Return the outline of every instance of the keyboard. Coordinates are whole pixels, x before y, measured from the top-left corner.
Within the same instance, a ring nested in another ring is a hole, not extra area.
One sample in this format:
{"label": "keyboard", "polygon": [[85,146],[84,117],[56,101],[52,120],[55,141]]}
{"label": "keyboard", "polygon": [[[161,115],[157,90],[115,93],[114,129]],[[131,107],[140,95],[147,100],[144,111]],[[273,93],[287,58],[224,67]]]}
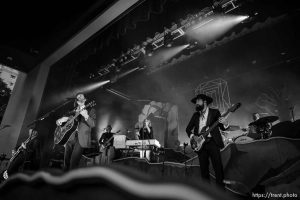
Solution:
{"label": "keyboard", "polygon": [[127,140],[125,143],[125,144],[127,148],[131,147],[144,148],[142,147],[153,146],[158,148],[162,147],[161,146],[158,140],[154,139],[150,139],[146,140]]}

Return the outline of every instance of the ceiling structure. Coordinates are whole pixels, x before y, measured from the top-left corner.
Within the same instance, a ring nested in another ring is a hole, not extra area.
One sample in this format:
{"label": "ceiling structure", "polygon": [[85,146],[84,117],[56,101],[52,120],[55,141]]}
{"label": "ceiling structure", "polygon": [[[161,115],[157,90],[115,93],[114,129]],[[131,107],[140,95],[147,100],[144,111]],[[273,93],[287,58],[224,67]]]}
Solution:
{"label": "ceiling structure", "polygon": [[0,40],[0,62],[21,71],[28,72],[66,41],[100,13],[112,5],[116,1],[100,0],[72,1],[74,2],[53,0],[37,1],[33,0],[29,1],[19,1],[13,0],[11,1],[1,1],[0,4],[1,9],[0,16],[1,35]]}
{"label": "ceiling structure", "polygon": [[[23,1],[19,2],[15,1],[1,2],[1,8],[5,8],[0,14],[1,33],[0,42],[0,62],[17,69],[27,72],[46,58],[59,47],[66,42],[100,14],[107,9],[117,1],[102,0],[89,0],[78,2],[69,2],[53,0],[47,1]],[[205,0],[201,1],[197,0],[184,1],[176,0],[141,0],[139,5],[132,10],[125,13],[112,23],[100,31],[65,58],[64,65],[72,65],[76,74],[84,74],[86,78],[92,74],[97,74],[100,70],[117,61],[127,52],[140,45],[139,50],[143,50],[142,45],[148,38],[152,39],[159,33],[163,33],[165,27],[169,28],[176,24],[180,24],[180,20],[184,20],[187,16],[198,13],[202,10],[209,12],[209,9],[217,11],[217,5],[224,5],[229,0]],[[237,12],[247,11],[253,13],[257,12],[265,18],[271,16],[276,16],[297,9],[294,2],[262,0],[231,0],[237,5],[243,4],[248,5],[243,9],[236,9]],[[139,62],[134,65],[140,64]]]}
{"label": "ceiling structure", "polygon": [[[248,22],[239,25],[223,36],[227,36],[234,32],[238,32],[246,27],[250,27],[259,22],[263,22],[270,18],[277,17],[281,15],[297,12],[297,7],[293,2],[289,3],[281,1],[257,0],[218,0],[214,1],[210,0],[204,1],[192,0],[188,1],[172,0],[162,0],[152,1],[148,0],[139,5],[125,16],[104,31],[97,34],[89,41],[79,49],[72,55],[64,59],[63,65],[68,65],[74,68],[73,73],[74,80],[89,81],[88,78],[93,81],[97,81],[110,79],[114,83],[122,75],[122,71],[131,70],[135,68],[146,69],[153,68],[143,62],[147,59],[145,52],[147,44],[151,43],[152,45],[158,41],[164,42],[164,35],[166,30],[176,31],[180,34],[179,28],[184,20],[186,24],[190,23],[189,19],[200,14],[200,18],[209,14],[214,13],[241,15],[250,15]],[[188,42],[185,37],[181,37],[187,44]],[[160,45],[154,45],[154,48],[158,48]],[[178,27],[172,30],[173,26]],[[195,48],[202,48],[200,45]]]}

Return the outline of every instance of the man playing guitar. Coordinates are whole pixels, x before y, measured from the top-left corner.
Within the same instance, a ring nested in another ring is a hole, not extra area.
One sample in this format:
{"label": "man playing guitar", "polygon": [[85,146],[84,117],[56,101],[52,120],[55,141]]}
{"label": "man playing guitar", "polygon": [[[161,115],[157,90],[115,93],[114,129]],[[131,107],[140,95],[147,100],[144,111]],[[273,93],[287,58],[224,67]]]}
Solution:
{"label": "man playing guitar", "polygon": [[[84,95],[85,94],[80,93],[76,95],[76,103],[77,105],[76,112],[79,112],[80,114],[77,119],[79,122],[76,131],[72,133],[72,134],[69,139],[65,145],[64,166],[65,170],[73,169],[79,166],[79,164],[84,148],[90,148],[91,146],[91,129],[95,127],[96,112],[94,108],[93,108],[88,111],[85,109],[85,105],[86,99]],[[64,116],[56,121],[56,124],[59,126],[63,123],[69,120],[69,117]]]}
{"label": "man playing guitar", "polygon": [[213,102],[212,98],[204,94],[199,94],[190,101],[196,105],[196,111],[193,115],[186,129],[187,134],[191,140],[201,134],[203,128],[205,129],[206,126],[210,126],[217,121],[219,122],[217,126],[210,131],[206,138],[201,150],[197,151],[198,156],[200,165],[201,175],[204,180],[209,180],[209,158],[211,159],[216,178],[216,182],[220,187],[224,188],[224,184],[223,182],[224,176],[222,162],[220,152],[224,145],[220,132],[219,127],[221,130],[225,130],[229,127],[228,123],[224,117],[221,117],[220,110],[210,108],[207,106]]}
{"label": "man playing guitar", "polygon": [[5,179],[14,174],[25,169],[30,170],[36,170],[39,168],[40,150],[40,143],[37,137],[38,137],[38,132],[32,128],[30,128],[28,138],[23,142],[21,144],[15,152],[13,149],[13,153],[11,158],[10,159],[7,169],[3,172],[2,177]]}
{"label": "man playing guitar", "polygon": [[112,126],[110,125],[108,125],[105,130],[107,130],[101,136],[99,140],[100,148],[99,150],[101,154],[100,159],[100,164],[103,165],[107,165],[111,163],[114,158],[115,154],[115,150],[113,145],[114,143],[114,137],[115,133],[111,132],[112,128]]}

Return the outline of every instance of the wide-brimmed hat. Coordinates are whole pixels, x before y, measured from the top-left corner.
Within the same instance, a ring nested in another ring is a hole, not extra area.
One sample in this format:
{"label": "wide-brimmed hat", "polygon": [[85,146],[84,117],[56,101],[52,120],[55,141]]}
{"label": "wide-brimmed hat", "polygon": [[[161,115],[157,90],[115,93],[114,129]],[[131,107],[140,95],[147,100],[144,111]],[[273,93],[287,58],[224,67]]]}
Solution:
{"label": "wide-brimmed hat", "polygon": [[202,99],[202,100],[207,102],[207,105],[212,103],[213,101],[214,100],[210,97],[204,94],[199,94],[190,101],[195,104],[196,104],[197,99]]}

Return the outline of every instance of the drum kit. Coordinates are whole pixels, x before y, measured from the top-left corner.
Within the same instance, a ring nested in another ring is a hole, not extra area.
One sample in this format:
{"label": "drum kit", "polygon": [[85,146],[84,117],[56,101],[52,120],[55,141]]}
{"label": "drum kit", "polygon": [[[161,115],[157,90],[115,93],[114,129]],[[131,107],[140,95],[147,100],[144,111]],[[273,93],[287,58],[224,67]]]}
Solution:
{"label": "drum kit", "polygon": [[272,123],[279,119],[277,116],[267,116],[258,119],[254,121],[249,124],[247,129],[243,129],[238,126],[230,126],[230,128],[226,131],[243,131],[243,133],[235,137],[229,138],[222,135],[225,146],[228,144],[233,143],[241,144],[248,143],[255,140],[262,139],[267,139],[271,136],[272,132]]}

